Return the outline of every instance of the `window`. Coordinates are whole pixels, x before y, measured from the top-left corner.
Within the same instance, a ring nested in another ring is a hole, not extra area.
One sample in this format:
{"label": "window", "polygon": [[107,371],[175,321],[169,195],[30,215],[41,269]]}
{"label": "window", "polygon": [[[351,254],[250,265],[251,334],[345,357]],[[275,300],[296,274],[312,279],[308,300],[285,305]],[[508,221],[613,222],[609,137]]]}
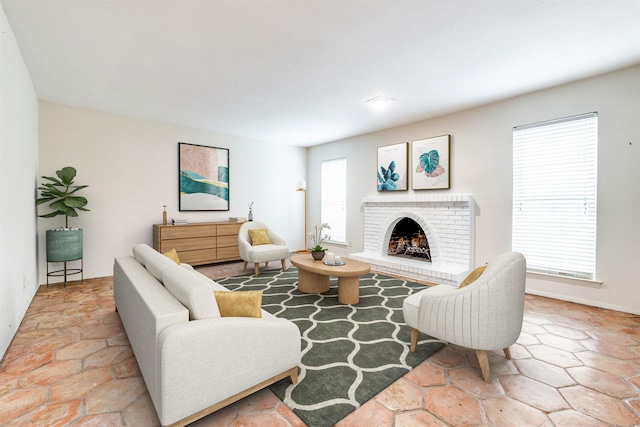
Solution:
{"label": "window", "polygon": [[346,167],[347,165],[346,158],[322,161],[321,178],[321,222],[330,224],[331,229],[326,233],[331,236],[330,241],[340,243],[346,243]]}
{"label": "window", "polygon": [[595,279],[597,150],[597,112],[518,127],[513,129],[513,215],[512,248],[526,255],[528,271],[591,279]]}

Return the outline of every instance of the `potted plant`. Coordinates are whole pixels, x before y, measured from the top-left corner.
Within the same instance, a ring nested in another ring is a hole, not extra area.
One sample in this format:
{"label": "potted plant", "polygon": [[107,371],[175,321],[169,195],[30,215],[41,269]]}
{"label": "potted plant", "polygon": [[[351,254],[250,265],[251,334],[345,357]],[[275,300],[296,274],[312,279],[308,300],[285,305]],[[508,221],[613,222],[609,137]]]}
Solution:
{"label": "potted plant", "polygon": [[88,203],[86,198],[76,195],[78,191],[88,186],[86,185],[74,185],[74,180],[77,172],[75,168],[68,166],[56,171],[56,177],[41,176],[46,180],[38,189],[41,195],[36,201],[36,205],[47,203],[53,211],[39,216],[45,218],[50,218],[60,215],[65,216],[65,226],[46,231],[47,262],[64,262],[83,258],[83,240],[82,229],[74,228],[69,228],[69,217],[78,217],[78,211],[90,211],[85,207]]}
{"label": "potted plant", "polygon": [[324,257],[326,249],[321,246],[321,243],[325,240],[331,237],[327,234],[321,236],[323,229],[330,229],[329,223],[323,223],[319,225],[317,224],[314,225],[314,232],[310,232],[307,234],[307,238],[313,241],[314,246],[311,248],[309,250],[315,260],[320,260]]}

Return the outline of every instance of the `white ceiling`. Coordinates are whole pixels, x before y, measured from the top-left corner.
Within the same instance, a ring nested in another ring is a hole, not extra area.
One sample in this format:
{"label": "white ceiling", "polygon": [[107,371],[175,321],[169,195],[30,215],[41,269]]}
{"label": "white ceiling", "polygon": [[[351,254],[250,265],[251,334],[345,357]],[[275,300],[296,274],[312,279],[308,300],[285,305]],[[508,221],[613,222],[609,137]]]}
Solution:
{"label": "white ceiling", "polygon": [[[140,118],[201,128],[272,142],[308,146],[409,123],[640,63],[640,0],[219,0],[199,1],[83,0],[0,0],[14,33],[40,99]],[[375,112],[363,101],[381,94],[396,99],[385,112]]]}

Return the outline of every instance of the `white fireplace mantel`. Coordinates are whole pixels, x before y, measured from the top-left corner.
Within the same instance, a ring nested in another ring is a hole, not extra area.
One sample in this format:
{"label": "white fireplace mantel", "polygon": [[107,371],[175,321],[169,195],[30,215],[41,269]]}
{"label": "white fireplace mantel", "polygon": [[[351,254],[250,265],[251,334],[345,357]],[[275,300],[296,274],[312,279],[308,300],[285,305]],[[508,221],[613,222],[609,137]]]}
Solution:
{"label": "white fireplace mantel", "polygon": [[[455,285],[474,267],[475,237],[475,217],[473,196],[464,194],[430,195],[394,195],[363,198],[364,214],[364,252],[351,254],[350,257],[372,264],[375,270],[441,284]],[[397,257],[387,255],[389,237],[395,225],[404,217],[408,217],[416,221],[423,228],[428,239],[432,257],[432,262],[422,260]]]}

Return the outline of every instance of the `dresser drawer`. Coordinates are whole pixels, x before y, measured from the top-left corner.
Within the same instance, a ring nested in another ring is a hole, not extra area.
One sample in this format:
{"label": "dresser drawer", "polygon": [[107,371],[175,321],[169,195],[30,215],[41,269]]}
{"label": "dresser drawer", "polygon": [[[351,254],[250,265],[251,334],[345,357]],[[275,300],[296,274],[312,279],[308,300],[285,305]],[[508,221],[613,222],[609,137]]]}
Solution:
{"label": "dresser drawer", "polygon": [[218,248],[225,247],[229,247],[233,246],[238,247],[238,238],[237,234],[235,235],[225,235],[217,237],[217,246]]}
{"label": "dresser drawer", "polygon": [[240,259],[240,256],[238,247],[237,245],[234,247],[218,247],[217,252],[217,258],[220,260],[233,260]]}
{"label": "dresser drawer", "polygon": [[229,224],[218,224],[217,229],[217,234],[220,235],[233,235],[237,237],[240,227],[243,223],[231,223]]}
{"label": "dresser drawer", "polygon": [[212,224],[202,225],[190,225],[179,225],[164,227],[160,230],[162,240],[169,239],[204,237],[217,236],[217,226]]}
{"label": "dresser drawer", "polygon": [[182,251],[189,251],[203,249],[215,249],[216,247],[217,237],[198,237],[200,238],[182,239],[176,239],[166,240],[162,241],[161,248],[160,252],[165,252],[174,248],[179,252]]}
{"label": "dresser drawer", "polygon": [[178,255],[181,262],[193,265],[199,265],[212,263],[213,261],[217,259],[217,250],[214,248],[210,249],[193,251],[178,251]]}

